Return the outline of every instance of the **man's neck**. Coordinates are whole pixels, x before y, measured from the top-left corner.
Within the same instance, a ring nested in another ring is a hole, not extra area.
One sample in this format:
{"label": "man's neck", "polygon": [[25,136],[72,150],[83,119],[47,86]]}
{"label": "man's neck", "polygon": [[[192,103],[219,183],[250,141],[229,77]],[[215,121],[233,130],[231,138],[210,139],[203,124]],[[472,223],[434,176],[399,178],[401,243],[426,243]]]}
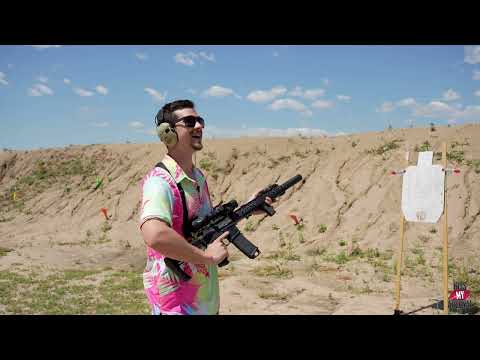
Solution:
{"label": "man's neck", "polygon": [[183,152],[178,152],[173,150],[169,150],[167,154],[174,159],[177,163],[190,178],[193,174],[193,165],[192,154],[187,153]]}

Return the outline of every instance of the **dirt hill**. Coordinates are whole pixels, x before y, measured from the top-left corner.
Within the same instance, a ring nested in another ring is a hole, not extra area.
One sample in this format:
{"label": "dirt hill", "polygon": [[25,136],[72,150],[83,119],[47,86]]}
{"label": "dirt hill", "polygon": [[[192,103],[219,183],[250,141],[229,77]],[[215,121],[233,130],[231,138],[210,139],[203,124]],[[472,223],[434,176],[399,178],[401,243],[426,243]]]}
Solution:
{"label": "dirt hill", "polygon": [[[394,303],[395,261],[399,244],[400,206],[402,177],[389,175],[391,171],[405,168],[405,150],[410,149],[410,165],[416,165],[418,151],[435,151],[434,163],[440,163],[442,141],[448,143],[449,166],[461,169],[460,174],[447,176],[450,278],[465,280],[476,297],[480,294],[480,195],[480,124],[450,127],[398,129],[336,137],[250,138],[204,141],[204,149],[197,155],[196,164],[206,171],[214,203],[235,199],[241,204],[256,190],[301,174],[305,180],[286,193],[275,205],[277,213],[274,217],[256,216],[240,224],[244,234],[261,249],[262,253],[255,261],[247,258],[230,246],[231,264],[221,270],[221,314],[392,314]],[[149,313],[142,290],[141,275],[145,261],[145,247],[138,228],[140,193],[139,182],[149,169],[164,156],[165,148],[161,143],[74,146],[32,151],[3,150],[0,155],[0,313]],[[407,223],[402,285],[402,310],[411,311],[442,299],[441,256],[442,242],[440,221],[436,224]],[[304,219],[300,225],[294,225],[290,212]],[[430,308],[419,312],[430,314],[436,312]],[[102,208],[107,209],[108,221],[101,212]]]}

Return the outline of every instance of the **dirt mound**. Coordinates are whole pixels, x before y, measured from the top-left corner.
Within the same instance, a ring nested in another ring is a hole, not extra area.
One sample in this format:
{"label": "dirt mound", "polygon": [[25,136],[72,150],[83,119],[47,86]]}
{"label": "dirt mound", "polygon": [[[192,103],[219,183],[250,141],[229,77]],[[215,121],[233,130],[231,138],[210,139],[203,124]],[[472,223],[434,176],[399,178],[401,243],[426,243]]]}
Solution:
{"label": "dirt mound", "polygon": [[[404,168],[405,150],[410,149],[412,165],[416,164],[418,151],[431,150],[435,152],[434,163],[439,163],[442,141],[449,144],[449,166],[460,168],[461,174],[448,176],[447,184],[451,277],[467,280],[474,295],[480,294],[479,256],[480,252],[480,125],[465,126],[393,130],[336,137],[250,138],[205,141],[203,150],[197,155],[196,164],[206,172],[214,204],[236,198],[240,205],[255,191],[273,183],[280,183],[299,173],[305,180],[286,193],[276,204],[277,214],[273,217],[258,216],[240,224],[244,234],[261,249],[262,254],[253,262],[231,247],[231,265],[221,270],[222,313],[264,314],[269,313],[321,314],[326,313],[392,313],[394,301],[393,296],[396,252],[398,248],[401,192],[401,176],[389,176],[390,171]],[[138,272],[141,288],[141,272],[145,262],[145,248],[138,229],[140,194],[139,182],[149,169],[166,153],[161,143],[74,146],[32,151],[0,151],[0,251],[0,271],[8,271],[47,267],[58,270],[115,268]],[[406,224],[406,246],[402,294],[407,312],[441,297],[441,228],[439,224]],[[289,213],[296,213],[303,221],[298,225],[294,225]],[[107,208],[108,221],[101,212],[101,208]]]}

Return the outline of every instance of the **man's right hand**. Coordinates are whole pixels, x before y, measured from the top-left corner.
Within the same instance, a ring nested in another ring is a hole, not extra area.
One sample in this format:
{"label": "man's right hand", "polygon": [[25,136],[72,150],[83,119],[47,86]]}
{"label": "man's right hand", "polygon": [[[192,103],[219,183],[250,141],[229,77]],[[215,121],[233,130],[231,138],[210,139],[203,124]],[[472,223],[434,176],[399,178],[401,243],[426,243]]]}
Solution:
{"label": "man's right hand", "polygon": [[206,255],[211,258],[212,262],[217,265],[222,262],[225,258],[228,258],[228,253],[226,245],[223,244],[222,241],[224,239],[230,234],[227,230],[225,233],[224,233],[214,241],[210,244],[208,246],[205,252]]}

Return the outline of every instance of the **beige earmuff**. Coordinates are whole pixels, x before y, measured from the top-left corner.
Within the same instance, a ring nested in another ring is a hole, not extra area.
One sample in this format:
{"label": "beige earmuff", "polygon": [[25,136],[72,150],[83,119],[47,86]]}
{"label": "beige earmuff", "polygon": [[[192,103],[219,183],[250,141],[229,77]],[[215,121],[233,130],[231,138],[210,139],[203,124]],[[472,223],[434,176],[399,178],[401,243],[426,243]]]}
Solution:
{"label": "beige earmuff", "polygon": [[177,134],[175,130],[169,123],[165,122],[160,124],[157,128],[157,133],[161,141],[165,144],[170,147],[174,146],[177,142],[178,138]]}

